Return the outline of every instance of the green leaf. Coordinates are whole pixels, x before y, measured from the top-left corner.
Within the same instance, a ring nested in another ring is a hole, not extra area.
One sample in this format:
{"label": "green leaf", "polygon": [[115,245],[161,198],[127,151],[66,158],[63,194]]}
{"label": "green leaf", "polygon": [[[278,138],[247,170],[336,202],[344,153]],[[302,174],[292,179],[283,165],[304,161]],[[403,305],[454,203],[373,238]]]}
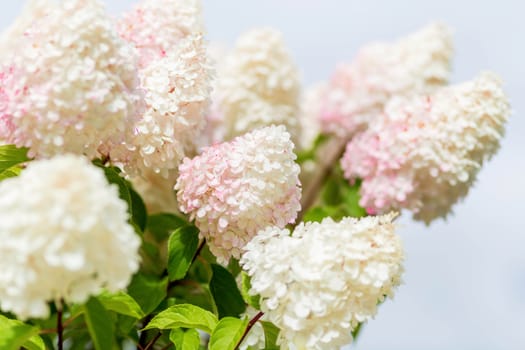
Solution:
{"label": "green leaf", "polygon": [[166,296],[167,282],[167,278],[161,279],[155,276],[145,275],[140,273],[135,275],[134,275],[127,291],[130,296],[137,302],[145,314],[148,314],[155,310]]}
{"label": "green leaf", "polygon": [[210,290],[214,298],[219,314],[219,318],[230,316],[237,317],[245,311],[246,307],[245,303],[234,278],[228,270],[217,264],[212,264],[213,275],[210,282]]}
{"label": "green leaf", "polygon": [[126,315],[138,319],[144,318],[144,313],[140,307],[134,299],[129,295],[123,292],[118,292],[113,294],[105,292],[100,295],[96,297],[101,304],[107,309],[118,313],[122,315]]}
{"label": "green leaf", "polygon": [[329,216],[329,214],[324,207],[313,207],[306,212],[303,218],[304,223],[305,222],[321,222],[324,218]]}
{"label": "green leaf", "polygon": [[21,321],[10,319],[0,314],[0,349],[5,350],[17,350],[33,337],[38,335],[38,328],[30,325],[25,324]]}
{"label": "green leaf", "polygon": [[133,188],[128,182],[129,187],[128,187],[130,195],[131,205],[131,212],[134,224],[135,223],[143,232],[147,225],[147,212],[145,204],[140,196]]}
{"label": "green leaf", "polygon": [[241,273],[242,269],[242,268],[239,263],[239,260],[232,257],[229,262],[227,268],[234,277],[236,277]]}
{"label": "green leaf", "polygon": [[30,160],[27,155],[28,148],[18,148],[13,145],[0,145],[0,172],[2,172],[9,168],[24,162]]}
{"label": "green leaf", "polygon": [[252,296],[249,292],[251,288],[251,278],[246,272],[242,271],[241,274],[241,293],[243,298],[247,304],[253,307],[258,310],[260,310],[260,296],[258,295]]}
{"label": "green leaf", "polygon": [[119,193],[119,197],[127,203],[128,205],[129,212],[132,213],[132,207],[131,196],[128,183],[121,175],[121,172],[119,168],[111,166],[104,166],[100,161],[95,161],[94,164],[102,168],[109,183],[114,184],[118,186]]}
{"label": "green leaf", "polygon": [[108,350],[113,348],[113,335],[114,334],[113,325],[110,314],[96,298],[90,298],[85,305],[85,310],[84,315],[88,330],[94,346],[96,350]]}
{"label": "green leaf", "polygon": [[281,348],[280,347],[277,343],[278,336],[280,332],[279,328],[274,325],[273,323],[265,321],[259,321],[263,327],[264,331],[265,339],[265,350],[278,350]]}
{"label": "green leaf", "polygon": [[181,227],[188,225],[188,222],[181,218],[175,215],[166,213],[162,213],[149,216],[147,222],[147,230],[154,236],[157,241],[162,241],[168,237],[172,232]]}
{"label": "green leaf", "polygon": [[5,171],[0,172],[0,181],[11,177],[15,177],[19,175],[21,173],[22,169],[19,165],[16,165],[9,168],[4,170]]}
{"label": "green leaf", "polygon": [[363,327],[363,323],[361,322],[353,329],[352,333],[352,337],[354,342],[356,341]]}
{"label": "green leaf", "polygon": [[175,345],[175,350],[198,350],[200,346],[200,336],[197,330],[192,328],[188,329],[183,329],[180,328],[171,330],[169,337],[170,341]]}
{"label": "green leaf", "polygon": [[121,171],[118,167],[112,166],[105,166],[100,160],[96,160],[92,163],[103,170],[107,180],[111,184],[117,185],[119,192],[119,197],[127,203],[128,207],[128,211],[131,217],[131,222],[138,228],[143,231],[146,226],[147,216],[146,209],[141,197],[133,190],[131,183],[121,176]]}
{"label": "green leaf", "polygon": [[46,347],[43,340],[40,336],[36,335],[32,337],[26,342],[22,346],[28,350],[46,350]]}
{"label": "green leaf", "polygon": [[327,180],[324,185],[322,189],[321,197],[324,204],[331,205],[337,205],[342,202],[341,193],[341,183],[340,179],[335,179],[332,177]]}
{"label": "green leaf", "polygon": [[211,333],[217,324],[218,321],[216,316],[210,312],[196,306],[189,304],[178,304],[170,307],[156,315],[148,324],[144,329],[145,330],[156,328],[161,329],[190,328],[197,328],[209,333]]}
{"label": "green leaf", "polygon": [[234,350],[237,344],[240,340],[248,324],[249,320],[241,320],[237,318],[231,317],[226,317],[221,319],[210,336],[209,350]]}
{"label": "green leaf", "polygon": [[197,250],[199,242],[199,230],[193,225],[191,226],[184,226],[177,229],[170,237],[168,244],[168,265],[167,267],[170,281],[183,279],[191,265],[194,256]]}
{"label": "green leaf", "polygon": [[343,206],[345,207],[347,215],[354,217],[363,217],[367,215],[366,210],[360,206],[359,202],[360,200],[360,196],[359,192],[361,183],[358,181],[352,186],[346,182],[341,191],[343,200]]}

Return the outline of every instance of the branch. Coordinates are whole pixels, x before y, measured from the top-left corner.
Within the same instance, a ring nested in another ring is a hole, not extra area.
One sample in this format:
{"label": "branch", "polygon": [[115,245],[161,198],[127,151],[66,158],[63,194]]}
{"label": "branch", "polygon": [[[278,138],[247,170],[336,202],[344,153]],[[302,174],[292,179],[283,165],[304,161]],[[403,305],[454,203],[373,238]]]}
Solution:
{"label": "branch", "polygon": [[328,143],[319,149],[316,156],[320,159],[319,171],[315,173],[312,180],[306,188],[304,188],[301,200],[301,210],[298,215],[296,222],[300,222],[308,209],[314,204],[318,197],[320,190],[328,177],[329,177],[332,170],[337,161],[342,157],[348,140],[346,138],[334,137],[328,141]]}
{"label": "branch", "polygon": [[255,324],[264,314],[262,311],[258,311],[260,312],[254,316],[249,322],[242,336],[236,345],[234,349],[237,350],[251,329]]}
{"label": "branch", "polygon": [[64,329],[62,321],[63,313],[63,308],[64,302],[62,298],[57,304],[57,324],[58,346],[58,350],[63,350],[63,333]]}

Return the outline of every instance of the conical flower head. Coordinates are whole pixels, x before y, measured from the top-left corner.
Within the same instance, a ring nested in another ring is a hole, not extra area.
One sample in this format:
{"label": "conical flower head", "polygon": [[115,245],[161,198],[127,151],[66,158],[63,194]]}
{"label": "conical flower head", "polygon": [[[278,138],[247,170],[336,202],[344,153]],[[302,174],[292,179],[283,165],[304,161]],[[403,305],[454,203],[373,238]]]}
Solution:
{"label": "conical flower head", "polygon": [[294,161],[296,157],[293,151],[293,144],[283,126],[272,126],[256,130],[227,142],[203,149],[202,154],[191,159],[185,158],[179,169],[180,173],[175,188],[178,192],[177,197],[181,212],[190,214],[212,251],[221,262],[227,262],[232,256],[239,259],[242,247],[261,229],[269,225],[281,227],[294,221],[300,208],[299,166]]}
{"label": "conical flower head", "polygon": [[0,138],[3,142],[28,147],[31,156],[48,157],[66,152],[86,155],[91,158],[99,156],[98,147],[110,138],[119,137],[124,132],[126,124],[135,118],[141,97],[139,91],[134,52],[118,35],[111,20],[100,3],[95,0],[72,0],[60,2],[48,1],[46,7],[40,6],[30,7],[25,15],[33,20],[23,20],[20,24],[33,23],[28,28],[10,31],[15,37],[9,39],[16,43],[8,54],[10,62],[3,61],[1,76],[10,84],[3,86],[4,107],[0,118],[11,127],[2,131]]}
{"label": "conical flower head", "polygon": [[327,218],[320,222],[300,223],[290,236],[289,230],[270,227],[260,231],[245,247],[240,263],[243,268],[251,277],[251,294],[261,296],[261,309],[269,320],[279,327],[282,348],[288,346],[293,349],[336,349],[353,341],[351,333],[358,323],[368,320],[376,314],[378,304],[387,296],[393,297],[395,287],[401,282],[403,254],[400,238],[394,233],[393,214],[377,217],[366,217],[361,219],[343,218],[339,223]]}
{"label": "conical flower head", "polygon": [[405,96],[432,91],[447,83],[450,72],[450,63],[453,51],[450,29],[441,24],[435,23],[393,43],[379,43],[368,45],[361,50],[355,60],[349,64],[340,65],[325,88],[323,106],[320,117],[324,131],[346,137],[366,128],[370,122],[380,115],[385,105],[392,96]]}
{"label": "conical flower head", "polygon": [[446,217],[455,203],[466,195],[475,181],[477,174],[483,163],[495,154],[504,131],[504,125],[510,113],[509,103],[502,89],[500,79],[491,73],[484,73],[472,81],[442,89],[431,95],[424,95],[411,98],[395,98],[386,106],[384,114],[373,123],[368,130],[354,138],[347,146],[342,162],[345,176],[352,181],[357,178],[362,179],[360,204],[374,214],[396,209],[408,209],[414,212],[414,218],[428,223],[439,217]]}

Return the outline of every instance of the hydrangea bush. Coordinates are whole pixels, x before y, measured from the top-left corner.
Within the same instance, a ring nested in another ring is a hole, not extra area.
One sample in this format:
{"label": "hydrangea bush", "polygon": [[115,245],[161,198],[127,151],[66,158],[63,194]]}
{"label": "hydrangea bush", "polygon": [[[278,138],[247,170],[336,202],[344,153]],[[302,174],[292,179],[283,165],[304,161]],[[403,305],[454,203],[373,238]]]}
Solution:
{"label": "hydrangea bush", "polygon": [[328,79],[303,90],[298,69],[281,33],[274,28],[256,28],[242,35],[233,48],[219,50],[206,41],[199,0],[143,0],[120,18],[111,18],[98,0],[30,0],[20,17],[0,37],[0,348],[8,350],[81,349],[271,350],[336,349],[355,340],[364,324],[375,316],[382,303],[393,297],[402,280],[404,253],[395,218],[406,213],[427,224],[451,214],[453,206],[468,194],[481,167],[497,152],[511,108],[496,74],[483,71],[471,81],[448,86],[453,49],[451,29],[437,22],[394,42],[366,45],[352,61],[339,65]]}

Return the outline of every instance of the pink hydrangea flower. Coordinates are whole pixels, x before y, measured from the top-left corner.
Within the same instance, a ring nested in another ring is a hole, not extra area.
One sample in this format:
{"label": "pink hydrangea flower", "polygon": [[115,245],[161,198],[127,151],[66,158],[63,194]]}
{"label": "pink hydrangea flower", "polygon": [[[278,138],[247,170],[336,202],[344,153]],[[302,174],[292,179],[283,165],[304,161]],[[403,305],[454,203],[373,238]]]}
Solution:
{"label": "pink hydrangea flower", "polygon": [[502,89],[500,79],[491,73],[484,73],[474,80],[458,85],[444,88],[431,95],[425,95],[409,98],[395,98],[387,104],[384,113],[371,124],[368,130],[356,136],[347,146],[342,162],[345,176],[352,181],[357,178],[362,179],[360,204],[372,213],[386,212],[393,209],[405,208],[414,212],[414,218],[428,223],[439,217],[445,217],[451,210],[452,205],[465,196],[474,182],[480,167],[499,149],[499,142],[504,132],[504,125],[510,113],[508,101]]}
{"label": "pink hydrangea flower", "polygon": [[204,32],[204,27],[201,12],[200,0],[144,0],[131,11],[123,16],[118,25],[118,29],[121,36],[129,42],[133,43],[139,52],[140,60],[140,67],[145,67],[155,60],[166,56],[180,40],[192,34]]}
{"label": "pink hydrangea flower", "polygon": [[299,166],[295,162],[294,145],[290,140],[290,136],[283,126],[271,126],[256,130],[225,143],[205,148],[202,154],[192,159],[185,158],[179,169],[180,174],[175,187],[181,212],[189,213],[201,232],[201,236],[206,239],[210,249],[221,262],[227,262],[231,256],[238,259],[244,245],[261,229],[269,225],[281,228],[294,221],[300,208],[300,199]]}
{"label": "pink hydrangea flower", "polygon": [[[47,157],[67,152],[86,155],[91,158],[100,156],[98,149],[101,144],[123,133],[127,124],[136,117],[142,95],[138,92],[138,81],[134,51],[120,38],[103,6],[96,0],[72,0],[61,2],[47,2],[45,7],[41,2],[29,7],[23,17],[9,33],[14,36],[3,39],[10,50],[0,69],[3,83],[1,119],[4,127],[0,129],[2,142],[15,144],[20,147],[28,147],[30,156]],[[22,26],[32,24],[22,31]]]}
{"label": "pink hydrangea flower", "polygon": [[324,90],[324,101],[320,116],[324,131],[342,136],[350,135],[365,128],[375,117],[381,113],[386,102],[393,96],[399,95],[403,96],[432,91],[446,83],[450,73],[450,62],[453,51],[452,46],[452,39],[450,31],[446,26],[439,24],[432,24],[417,32],[392,43],[379,43],[368,45],[361,50],[355,60],[349,64],[342,64],[338,67]]}

